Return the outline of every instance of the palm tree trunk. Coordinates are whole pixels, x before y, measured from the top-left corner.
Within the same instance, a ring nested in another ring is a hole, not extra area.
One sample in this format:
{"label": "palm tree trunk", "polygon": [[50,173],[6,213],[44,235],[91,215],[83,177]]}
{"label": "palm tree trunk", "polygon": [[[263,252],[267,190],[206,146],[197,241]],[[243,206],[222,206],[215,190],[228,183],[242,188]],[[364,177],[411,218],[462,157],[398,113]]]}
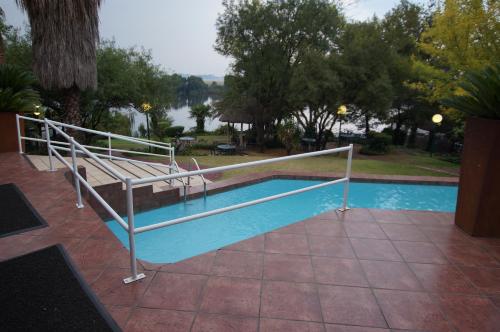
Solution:
{"label": "palm tree trunk", "polygon": [[75,86],[71,87],[71,88],[64,90],[64,109],[65,113],[64,117],[64,121],[68,124],[79,126],[81,125],[81,116],[79,110],[80,93],[79,89]]}

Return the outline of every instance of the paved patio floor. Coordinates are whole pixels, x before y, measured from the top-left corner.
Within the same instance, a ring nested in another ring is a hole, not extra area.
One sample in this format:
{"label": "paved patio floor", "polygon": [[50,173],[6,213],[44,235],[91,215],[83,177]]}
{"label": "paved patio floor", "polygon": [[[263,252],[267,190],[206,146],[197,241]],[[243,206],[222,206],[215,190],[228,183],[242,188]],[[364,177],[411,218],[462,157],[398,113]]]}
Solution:
{"label": "paved patio floor", "polygon": [[500,331],[500,239],[471,238],[453,225],[453,214],[426,212],[353,209],[343,215],[330,212],[230,246],[174,264],[156,265],[142,262],[139,267],[148,277],[136,283],[124,285],[121,280],[128,275],[128,252],[113,235],[89,206],[79,210],[75,206],[75,193],[61,172],[38,172],[19,154],[0,154],[0,184],[13,182],[18,186],[48,223],[49,227],[0,239],[0,261],[57,243],[62,243],[91,287],[125,331],[340,331],[344,332],[404,330],[417,331]]}

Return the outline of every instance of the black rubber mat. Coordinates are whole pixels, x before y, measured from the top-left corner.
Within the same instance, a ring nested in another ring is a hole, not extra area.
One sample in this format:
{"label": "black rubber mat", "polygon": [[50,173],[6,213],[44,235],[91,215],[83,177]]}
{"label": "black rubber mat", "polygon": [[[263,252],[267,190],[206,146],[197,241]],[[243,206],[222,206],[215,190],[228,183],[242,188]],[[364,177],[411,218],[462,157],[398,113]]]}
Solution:
{"label": "black rubber mat", "polygon": [[1,331],[121,331],[118,326],[97,299],[83,279],[77,273],[63,247],[58,245],[53,246],[28,254],[0,262],[0,293]]}
{"label": "black rubber mat", "polygon": [[4,184],[0,186],[0,237],[6,236],[46,226],[47,224],[32,206],[21,191],[13,184]]}

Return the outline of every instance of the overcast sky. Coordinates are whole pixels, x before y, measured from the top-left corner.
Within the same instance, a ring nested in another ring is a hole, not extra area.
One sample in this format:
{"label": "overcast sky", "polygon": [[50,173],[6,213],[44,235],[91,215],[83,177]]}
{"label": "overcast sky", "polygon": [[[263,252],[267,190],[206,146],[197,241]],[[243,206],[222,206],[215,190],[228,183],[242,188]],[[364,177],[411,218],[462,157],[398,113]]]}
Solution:
{"label": "overcast sky", "polygon": [[[141,46],[152,50],[154,61],[170,72],[199,75],[206,74],[214,74],[221,77],[226,73],[230,60],[216,53],[213,48],[216,37],[215,21],[218,15],[223,9],[221,0],[104,0],[100,12],[100,31],[101,39],[115,39],[118,45],[122,47]],[[400,0],[341,0],[346,6],[345,11],[348,18],[356,20],[363,20],[374,15],[381,17],[395,5]],[[0,6],[4,9],[8,24],[21,27],[28,23],[27,17],[16,7],[15,0],[0,0]]]}

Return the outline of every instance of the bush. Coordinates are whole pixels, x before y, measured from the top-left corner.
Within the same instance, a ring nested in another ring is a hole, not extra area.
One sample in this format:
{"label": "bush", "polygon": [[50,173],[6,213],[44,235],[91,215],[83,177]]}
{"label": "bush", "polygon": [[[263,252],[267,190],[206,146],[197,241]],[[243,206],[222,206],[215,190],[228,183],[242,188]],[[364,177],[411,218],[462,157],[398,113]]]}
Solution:
{"label": "bush", "polygon": [[391,143],[392,139],[390,135],[384,134],[385,133],[369,132],[367,139],[367,144],[360,149],[360,153],[370,155],[380,155],[385,154],[389,151],[389,147]]}
{"label": "bush", "polygon": [[168,137],[176,137],[181,136],[184,130],[184,127],[182,126],[172,126],[165,129],[165,135]]}
{"label": "bush", "polygon": [[33,89],[36,81],[30,72],[26,72],[20,68],[9,64],[0,64],[0,112],[29,112],[34,110],[34,106],[40,104],[39,93]]}

